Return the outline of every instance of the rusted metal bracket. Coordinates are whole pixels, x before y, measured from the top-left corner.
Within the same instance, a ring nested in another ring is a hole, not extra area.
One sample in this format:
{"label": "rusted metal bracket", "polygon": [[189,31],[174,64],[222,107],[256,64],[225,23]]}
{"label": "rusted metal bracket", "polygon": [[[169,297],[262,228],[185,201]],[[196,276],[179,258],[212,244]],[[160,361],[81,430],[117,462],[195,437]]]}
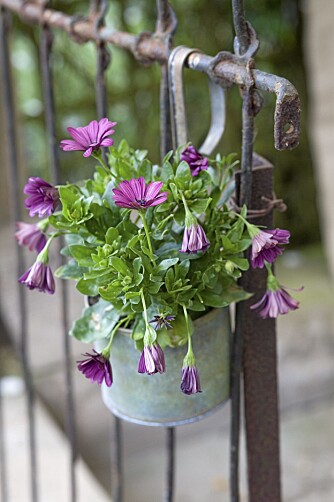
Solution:
{"label": "rusted metal bracket", "polygon": [[[298,93],[294,86],[290,82],[284,78],[254,69],[252,73],[254,80],[254,88],[260,90],[277,94],[276,99],[274,128],[275,148],[279,150],[292,149],[298,145],[300,130],[300,101]],[[196,54],[190,55],[187,61],[188,68],[205,73],[209,73],[219,81],[223,87],[229,86],[235,84],[241,87],[247,87],[249,80],[249,74],[245,65],[241,64],[239,58],[229,53],[223,52],[219,61],[211,57],[204,54]]]}

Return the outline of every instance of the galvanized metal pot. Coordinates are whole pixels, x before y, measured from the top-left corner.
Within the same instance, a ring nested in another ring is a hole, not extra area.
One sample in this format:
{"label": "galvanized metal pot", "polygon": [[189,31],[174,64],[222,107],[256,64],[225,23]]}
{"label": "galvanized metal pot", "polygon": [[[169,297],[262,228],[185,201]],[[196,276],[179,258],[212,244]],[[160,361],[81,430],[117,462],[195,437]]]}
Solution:
{"label": "galvanized metal pot", "polygon": [[[140,424],[154,426],[175,426],[200,420],[224,403],[229,397],[229,359],[230,323],[228,309],[214,309],[194,322],[195,330],[192,338],[194,351],[201,382],[202,392],[192,395],[185,395],[180,391],[181,373],[183,359],[187,350],[187,346],[165,349],[166,373],[153,375],[139,374],[137,370],[140,353],[135,348],[129,330],[121,329],[116,333],[112,346],[110,359],[113,372],[113,384],[110,388],[102,385],[102,397],[105,404],[113,414],[128,421]],[[96,349],[101,350],[104,345],[103,341],[96,344]]]}

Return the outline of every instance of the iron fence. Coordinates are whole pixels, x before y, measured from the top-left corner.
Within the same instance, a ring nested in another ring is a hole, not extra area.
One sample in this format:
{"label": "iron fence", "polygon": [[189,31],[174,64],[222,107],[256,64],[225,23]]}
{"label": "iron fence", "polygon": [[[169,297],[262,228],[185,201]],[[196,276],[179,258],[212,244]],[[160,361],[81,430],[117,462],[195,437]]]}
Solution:
{"label": "iron fence", "polygon": [[[113,30],[105,25],[107,0],[91,0],[89,16],[76,15],[72,16],[52,9],[46,0],[0,0],[1,16],[0,22],[2,86],[7,143],[12,221],[21,219],[19,184],[19,165],[17,152],[18,136],[15,108],[15,100],[10,58],[11,16],[18,16],[24,21],[40,26],[39,46],[41,66],[40,71],[44,100],[45,119],[49,148],[50,174],[54,184],[61,181],[55,126],[54,79],[51,57],[53,49],[53,29],[62,30],[78,44],[93,41],[96,47],[97,59],[95,87],[98,119],[107,116],[106,71],[110,61],[110,46],[119,47],[130,52],[139,63],[146,65],[157,63],[161,69],[160,102],[160,122],[161,156],[173,147],[173,129],[175,108],[171,107],[175,94],[182,91],[177,83],[172,87],[168,63],[173,45],[173,37],[177,23],[176,15],[166,0],[156,0],[157,19],[154,33],[143,32],[138,35]],[[251,502],[280,502],[279,443],[279,422],[278,417],[275,324],[273,320],[259,321],[244,302],[238,306],[232,351],[231,398],[231,501],[238,502],[239,494],[240,381],[244,374],[249,496]],[[248,204],[259,223],[271,226],[274,203],[267,205],[272,198],[272,166],[263,159],[253,156],[254,118],[261,108],[260,91],[275,93],[274,136],[276,149],[291,149],[298,145],[300,104],[298,95],[292,84],[283,78],[263,72],[255,67],[254,57],[259,46],[255,31],[245,18],[242,0],[232,0],[234,26],[236,35],[234,53],[222,52],[212,57],[194,48],[188,52],[181,65],[195,71],[205,73],[211,81],[224,89],[235,84],[242,90],[242,130],[241,169],[238,180],[238,205]],[[29,357],[28,313],[24,289],[18,288],[18,299],[20,310],[20,354],[27,394],[27,412],[29,420],[29,432],[31,481],[30,501],[39,501],[36,441],[35,396]],[[70,339],[67,334],[69,325],[68,294],[64,281],[61,292],[61,315],[63,331],[63,354],[66,371],[67,433],[71,446],[69,469],[71,474],[71,502],[77,501],[76,463],[78,457],[76,439],[75,403],[72,376]],[[122,468],[122,421],[114,417],[112,460],[112,499],[116,502],[122,500],[123,485]],[[166,429],[167,468],[164,500],[173,501],[175,450],[175,429],[170,427]],[[248,289],[259,292],[265,288],[263,270],[248,272],[245,279]],[[1,422],[1,476],[3,501],[7,501],[6,480],[6,453],[3,440],[3,425]],[[19,276],[25,269],[23,250],[17,247],[17,272]],[[213,128],[219,127],[219,115]]]}

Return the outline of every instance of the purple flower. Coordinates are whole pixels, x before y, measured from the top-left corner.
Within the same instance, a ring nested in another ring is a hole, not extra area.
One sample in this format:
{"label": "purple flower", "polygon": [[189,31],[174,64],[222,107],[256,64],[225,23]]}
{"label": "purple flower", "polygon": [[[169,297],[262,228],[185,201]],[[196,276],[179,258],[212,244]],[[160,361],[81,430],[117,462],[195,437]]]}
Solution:
{"label": "purple flower", "polygon": [[202,156],[194,147],[195,146],[190,145],[182,152],[181,156],[181,160],[187,162],[190,168],[192,176],[197,176],[201,170],[208,170],[208,159]]}
{"label": "purple flower", "polygon": [[156,342],[151,345],[145,345],[139,361],[138,368],[138,373],[146,373],[150,375],[157,373],[164,373],[166,370],[164,353],[159,344]]}
{"label": "purple flower", "polygon": [[16,225],[17,230],[15,234],[15,238],[20,246],[27,246],[30,251],[34,251],[35,250],[39,253],[44,247],[46,243],[46,238],[44,234],[40,230],[36,224],[32,224],[23,222],[17,222]]}
{"label": "purple flower", "polygon": [[291,310],[296,310],[299,306],[299,302],[291,297],[287,291],[281,287],[275,290],[268,289],[260,301],[252,305],[250,308],[257,311],[261,318],[275,318],[279,315],[287,314]]}
{"label": "purple flower", "polygon": [[49,294],[54,294],[55,290],[55,283],[51,268],[48,265],[38,260],[19,278],[19,282],[26,285],[30,290],[37,289],[41,292],[45,292]]}
{"label": "purple flower", "polygon": [[118,206],[133,209],[144,209],[148,207],[158,205],[166,201],[169,192],[163,192],[159,194],[163,184],[162,182],[151,182],[146,185],[143,176],[138,179],[134,179],[122,181],[117,188],[113,189],[113,199]]}
{"label": "purple flower", "polygon": [[265,261],[269,263],[274,262],[277,256],[282,254],[285,249],[278,246],[280,245],[289,243],[290,231],[278,229],[272,230],[260,230],[252,239],[251,262],[253,268],[263,268]]}
{"label": "purple flower", "polygon": [[107,358],[101,353],[99,353],[93,350],[93,354],[88,353],[82,354],[88,358],[82,361],[77,361],[77,366],[79,370],[83,373],[86,378],[90,379],[91,382],[97,382],[100,386],[105,380],[105,384],[110,388],[113,382],[112,370],[109,358]]}
{"label": "purple flower", "polygon": [[155,315],[153,319],[150,321],[148,322],[152,323],[156,323],[155,328],[154,326],[155,330],[157,330],[163,328],[163,327],[167,329],[172,327],[173,326],[169,323],[175,320],[175,316],[173,316]]}
{"label": "purple flower", "polygon": [[44,180],[38,177],[30,177],[24,188],[24,193],[30,196],[25,201],[25,205],[29,210],[29,214],[32,218],[36,213],[40,217],[50,216],[56,209],[59,203],[59,193],[56,187],[53,186]]}
{"label": "purple flower", "polygon": [[197,223],[198,224],[193,224],[189,227],[185,226],[184,232],[181,250],[179,251],[186,253],[196,253],[199,251],[204,251],[210,246],[210,242],[209,242],[203,229],[201,225]]}
{"label": "purple flower", "polygon": [[188,395],[197,393],[201,391],[200,381],[198,371],[196,366],[191,366],[187,365],[182,368],[182,375],[181,384],[180,388],[182,392]]}
{"label": "purple flower", "polygon": [[87,126],[75,128],[69,126],[67,130],[74,140],[61,140],[60,147],[65,151],[84,151],[83,157],[89,157],[93,152],[98,150],[102,147],[107,147],[113,145],[114,141],[107,137],[114,133],[113,127],[118,123],[109,121],[106,117],[97,122],[96,120],[91,121]]}

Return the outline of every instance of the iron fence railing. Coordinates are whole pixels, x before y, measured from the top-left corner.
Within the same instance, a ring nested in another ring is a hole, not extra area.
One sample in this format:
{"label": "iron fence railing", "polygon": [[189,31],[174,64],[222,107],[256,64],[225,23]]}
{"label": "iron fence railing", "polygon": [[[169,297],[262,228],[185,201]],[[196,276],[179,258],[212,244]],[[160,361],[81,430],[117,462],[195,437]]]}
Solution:
{"label": "iron fence railing", "polygon": [[[93,40],[97,50],[96,87],[96,106],[99,119],[107,115],[106,72],[110,61],[109,44],[131,52],[137,61],[144,64],[159,63],[161,70],[160,103],[161,117],[161,155],[165,154],[172,147],[170,94],[172,90],[169,82],[168,61],[173,44],[172,39],[177,23],[176,17],[167,0],[156,0],[157,15],[155,33],[144,32],[137,35],[113,30],[104,23],[107,5],[106,0],[91,0],[89,16],[70,16],[49,7],[49,2],[44,0],[0,0],[1,18],[0,22],[2,86],[8,153],[8,158],[13,221],[21,219],[20,199],[18,183],[19,169],[17,150],[17,127],[15,115],[12,75],[9,55],[10,19],[14,13],[24,21],[38,25],[40,29],[39,45],[41,66],[40,71],[45,107],[45,121],[49,144],[50,173],[54,183],[61,181],[55,130],[55,109],[53,91],[54,77],[51,64],[53,29],[64,30],[77,44]],[[232,352],[231,397],[231,501],[239,502],[240,377],[243,365],[248,464],[249,497],[251,502],[280,502],[279,447],[277,392],[275,324],[273,320],[259,322],[251,311],[243,303],[238,306]],[[232,0],[233,17],[236,36],[234,54],[223,51],[212,57],[196,50],[190,52],[184,63],[189,69],[207,74],[210,80],[224,88],[237,84],[242,90],[242,149],[238,201],[239,205],[246,203],[255,211],[264,209],[263,195],[270,199],[272,192],[272,167],[262,159],[253,160],[254,117],[261,109],[260,91],[276,93],[274,129],[275,147],[279,149],[290,149],[298,145],[300,104],[298,95],[292,84],[285,79],[264,72],[255,68],[254,57],[258,48],[258,43],[254,29],[245,19],[242,0]],[[29,419],[29,430],[31,481],[30,498],[32,502],[39,501],[36,455],[36,427],[34,411],[35,396],[28,353],[29,338],[27,330],[28,315],[24,289],[18,289],[20,311],[20,352],[27,393],[27,411]],[[75,423],[75,407],[71,368],[71,350],[68,329],[68,299],[66,286],[63,282],[61,313],[62,320],[64,365],[66,370],[67,432],[71,446],[70,470],[71,476],[71,502],[77,502],[76,473],[77,450]],[[122,470],[122,422],[116,417],[113,422],[112,477],[112,499],[116,502],[122,500],[123,483]],[[175,430],[169,426],[166,430],[166,451],[168,455],[164,501],[173,501],[175,449]],[[1,430],[1,461],[2,499],[7,501],[5,452]],[[257,290],[263,288],[263,271],[249,272],[245,280]],[[270,225],[272,217],[272,205],[267,212],[259,212],[260,224]],[[25,270],[23,251],[17,247],[17,271],[19,275]]]}

